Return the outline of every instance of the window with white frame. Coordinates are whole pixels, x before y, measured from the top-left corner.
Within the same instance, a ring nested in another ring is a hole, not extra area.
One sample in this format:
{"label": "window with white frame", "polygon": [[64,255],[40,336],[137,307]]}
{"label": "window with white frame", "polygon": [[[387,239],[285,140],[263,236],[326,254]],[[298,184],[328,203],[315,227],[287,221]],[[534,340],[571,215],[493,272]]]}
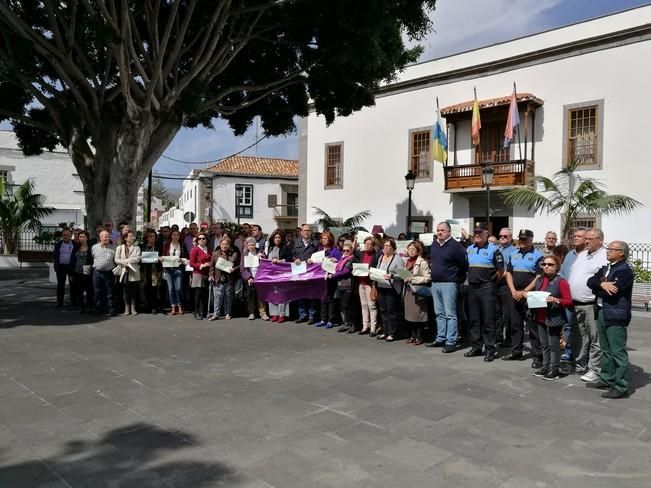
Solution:
{"label": "window with white frame", "polygon": [[564,110],[564,116],[563,165],[567,166],[572,163],[577,163],[577,169],[601,169],[603,164],[603,122],[604,100],[596,100],[577,104],[565,105]]}
{"label": "window with white frame", "polygon": [[253,218],[253,185],[246,185],[236,184],[235,188],[236,200],[236,218]]}
{"label": "window with white frame", "polygon": [[408,169],[412,170],[418,179],[423,180],[432,180],[432,163],[431,144],[432,132],[428,127],[423,129],[413,129],[409,131],[409,158]]}

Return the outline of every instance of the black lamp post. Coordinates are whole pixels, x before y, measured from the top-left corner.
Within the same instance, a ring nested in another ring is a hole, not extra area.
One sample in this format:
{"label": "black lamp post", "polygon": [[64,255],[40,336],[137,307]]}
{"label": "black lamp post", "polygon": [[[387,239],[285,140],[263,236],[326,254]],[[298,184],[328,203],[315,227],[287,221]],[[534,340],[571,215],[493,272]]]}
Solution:
{"label": "black lamp post", "polygon": [[486,213],[486,220],[487,228],[490,234],[490,219],[491,215],[490,206],[490,187],[493,181],[494,171],[490,163],[486,162],[482,169],[482,182],[486,189],[487,200]]}
{"label": "black lamp post", "polygon": [[412,193],[415,183],[416,177],[411,168],[405,176],[406,187],[408,191],[408,205],[407,228],[407,234],[410,239],[411,237],[411,220],[412,198]]}
{"label": "black lamp post", "polygon": [[240,207],[241,201],[243,194],[243,188],[239,186],[236,186],[235,193],[235,208],[237,219],[238,227],[240,224]]}

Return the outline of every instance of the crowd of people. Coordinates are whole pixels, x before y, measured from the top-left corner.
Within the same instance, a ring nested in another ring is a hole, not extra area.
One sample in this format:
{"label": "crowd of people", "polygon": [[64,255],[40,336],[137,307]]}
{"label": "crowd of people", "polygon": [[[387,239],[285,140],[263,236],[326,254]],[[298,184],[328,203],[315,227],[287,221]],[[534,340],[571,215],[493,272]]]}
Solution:
{"label": "crowd of people", "polygon": [[[182,315],[191,310],[196,320],[229,320],[243,308],[248,318],[283,323],[293,315],[296,323],[368,336],[390,343],[404,339],[407,344],[437,348],[447,355],[467,347],[464,357],[481,357],[489,363],[499,357],[506,361],[520,361],[530,357],[534,375],[548,381],[576,371],[589,388],[603,389],[604,398],[622,398],[629,394],[626,330],[631,318],[632,270],[627,263],[628,247],[624,241],[612,241],[605,248],[603,231],[596,229],[574,228],[571,249],[561,244],[554,232],[547,232],[543,249],[534,248],[534,233],[527,229],[520,230],[515,240],[510,228],[502,228],[494,238],[482,224],[457,241],[448,222],[438,223],[431,247],[412,239],[404,249],[398,249],[395,239],[387,235],[335,235],[327,229],[314,237],[312,226],[305,224],[292,233],[276,230],[266,237],[259,225],[242,224],[233,236],[219,223],[200,228],[196,223],[180,230],[177,226],[146,230],[137,244],[136,235],[125,223],[114,229],[110,219],[96,229],[94,240],[87,232],[64,229],[54,251],[58,308],[63,306],[66,280],[70,282],[71,304],[83,313],[136,315],[139,311]],[[264,303],[256,294],[257,261],[252,256],[275,262],[311,263],[316,252],[334,263],[334,271],[325,273],[326,291],[321,300],[298,298],[288,303]],[[528,306],[528,300],[538,292],[546,292],[542,306]],[[353,273],[353,268],[359,263],[381,274]],[[525,357],[525,334],[529,343]]]}

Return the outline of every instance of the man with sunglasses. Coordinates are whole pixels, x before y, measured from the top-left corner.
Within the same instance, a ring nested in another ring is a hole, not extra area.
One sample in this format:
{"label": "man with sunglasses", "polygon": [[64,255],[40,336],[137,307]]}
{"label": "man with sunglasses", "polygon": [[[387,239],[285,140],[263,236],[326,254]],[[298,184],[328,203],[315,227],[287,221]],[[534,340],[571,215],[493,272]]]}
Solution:
{"label": "man with sunglasses", "polygon": [[597,381],[587,383],[587,387],[608,390],[600,395],[604,398],[614,399],[627,397],[629,393],[628,371],[629,367],[628,354],[626,349],[627,333],[627,327],[631,319],[631,302],[634,274],[627,262],[629,250],[627,243],[620,241],[614,241],[606,248],[608,264],[600,269],[593,277],[589,278],[587,284],[592,290],[596,296],[597,320],[601,350],[601,370]]}
{"label": "man with sunglasses", "polygon": [[542,368],[542,351],[537,332],[537,325],[526,316],[528,310],[524,292],[533,290],[533,280],[541,271],[542,252],[533,247],[534,232],[527,229],[521,229],[518,236],[519,249],[511,254],[510,262],[507,268],[506,278],[508,287],[512,297],[511,320],[511,338],[512,344],[511,353],[501,359],[510,361],[523,359],[524,326],[526,321],[528,327],[532,361],[532,368],[538,369]]}

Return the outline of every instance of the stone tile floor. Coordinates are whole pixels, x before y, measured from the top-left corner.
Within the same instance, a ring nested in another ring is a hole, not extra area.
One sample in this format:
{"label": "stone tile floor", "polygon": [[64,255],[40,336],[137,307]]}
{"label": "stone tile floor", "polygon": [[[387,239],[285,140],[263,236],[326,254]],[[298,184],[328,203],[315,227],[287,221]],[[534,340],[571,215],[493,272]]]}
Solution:
{"label": "stone tile floor", "polygon": [[293,324],[278,325],[246,320],[199,322],[189,317],[150,316],[97,318],[53,308],[52,288],[38,280],[0,279],[0,488],[104,487],[108,488],[189,487],[285,488],[374,487],[648,487],[651,473],[651,313],[636,312],[629,339],[635,394],[624,400],[603,400],[572,375],[552,383],[532,377],[529,362],[485,364],[482,360],[399,343],[387,344],[369,338]]}

